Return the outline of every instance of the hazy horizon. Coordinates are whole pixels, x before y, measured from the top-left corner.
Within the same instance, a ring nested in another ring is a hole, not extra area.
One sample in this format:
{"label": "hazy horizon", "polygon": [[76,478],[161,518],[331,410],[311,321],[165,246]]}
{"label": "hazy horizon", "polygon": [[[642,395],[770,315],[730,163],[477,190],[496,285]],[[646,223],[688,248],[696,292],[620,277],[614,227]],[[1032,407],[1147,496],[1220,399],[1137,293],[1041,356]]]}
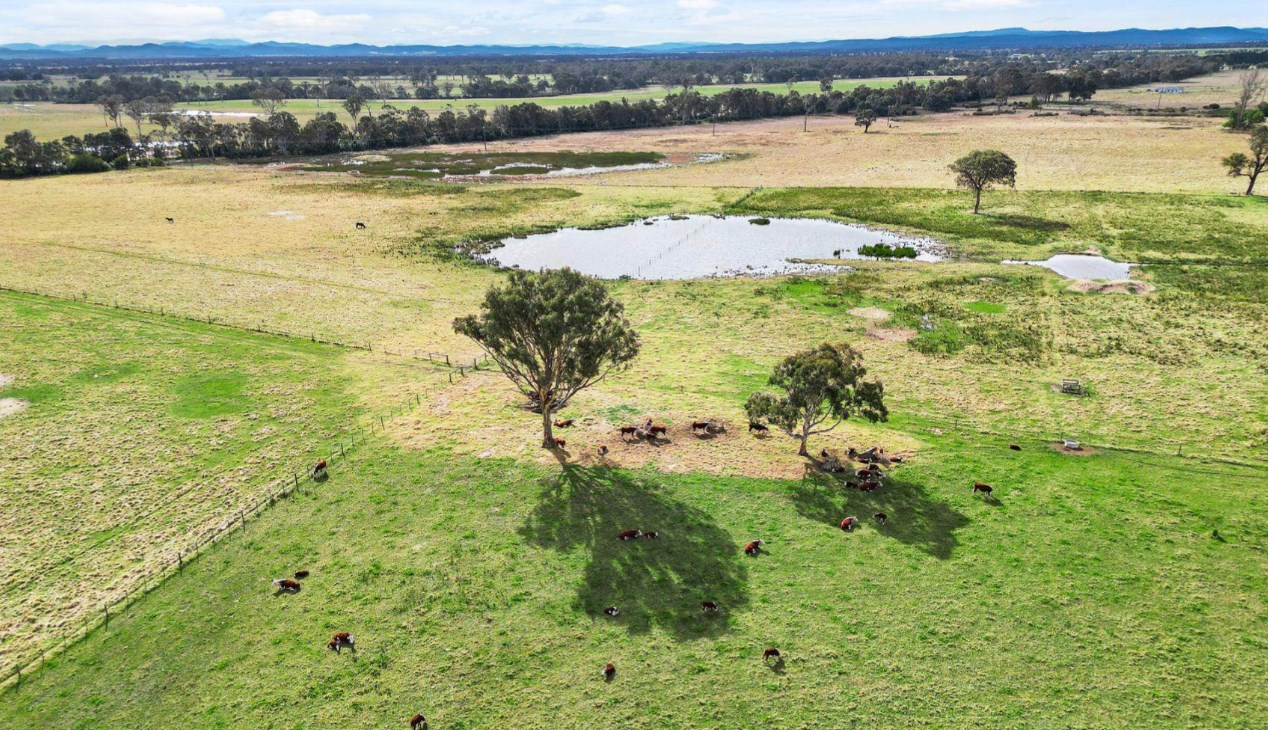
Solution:
{"label": "hazy horizon", "polygon": [[91,45],[223,39],[331,44],[362,43],[377,45],[430,44],[564,45],[569,44],[628,46],[670,42],[759,43],[926,35],[1023,27],[1032,30],[1102,31],[1129,28],[1165,29],[1215,26],[1268,27],[1268,2],[1252,8],[1240,0],[1211,0],[1196,7],[1190,0],[1127,0],[1113,5],[1087,0],[882,0],[827,3],[822,0],[790,0],[776,4],[751,0],[651,0],[639,3],[610,0],[567,2],[560,0],[486,0],[463,4],[422,0],[369,0],[357,3],[335,0],[283,3],[219,0],[208,2],[19,2],[0,9],[0,43],[69,44]]}

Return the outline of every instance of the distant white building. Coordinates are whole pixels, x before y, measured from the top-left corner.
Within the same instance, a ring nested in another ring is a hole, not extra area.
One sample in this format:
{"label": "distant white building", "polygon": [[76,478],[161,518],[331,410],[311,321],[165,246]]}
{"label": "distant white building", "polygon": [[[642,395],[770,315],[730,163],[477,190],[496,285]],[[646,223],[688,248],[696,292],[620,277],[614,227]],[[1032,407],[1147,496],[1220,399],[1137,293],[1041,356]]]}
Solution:
{"label": "distant white building", "polygon": [[1155,93],[1164,94],[1181,94],[1185,93],[1185,89],[1180,86],[1166,86],[1164,87],[1156,87],[1150,90]]}

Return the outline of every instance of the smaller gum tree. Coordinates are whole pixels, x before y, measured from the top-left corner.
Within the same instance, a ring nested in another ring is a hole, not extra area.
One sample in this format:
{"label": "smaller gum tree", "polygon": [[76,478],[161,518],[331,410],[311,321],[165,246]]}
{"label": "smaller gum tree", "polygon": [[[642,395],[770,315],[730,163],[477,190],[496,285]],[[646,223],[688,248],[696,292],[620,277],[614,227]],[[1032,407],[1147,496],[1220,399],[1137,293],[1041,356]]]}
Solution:
{"label": "smaller gum tree", "polygon": [[816,348],[791,355],[775,367],[768,383],[784,392],[778,395],[764,392],[751,393],[745,404],[745,409],[751,422],[759,422],[764,419],[800,441],[799,456],[809,456],[807,444],[809,436],[828,432],[848,418],[859,415],[871,422],[887,420],[888,411],[883,401],[884,389],[880,381],[865,381],[866,369],[862,366],[862,355],[846,344],[836,345],[825,343]]}
{"label": "smaller gum tree", "polygon": [[505,285],[489,288],[479,314],[454,319],[454,331],[473,339],[527,397],[541,408],[544,448],[555,448],[551,414],[583,389],[624,368],[639,354],[639,338],[625,317],[623,305],[611,297],[604,283],[567,268],[536,273],[514,270]]}
{"label": "smaller gum tree", "polygon": [[1245,195],[1249,196],[1254,194],[1254,190],[1258,177],[1268,166],[1268,126],[1258,126],[1252,131],[1249,140],[1251,155],[1243,153],[1235,153],[1223,158],[1222,163],[1231,177],[1248,177],[1248,184]]}
{"label": "smaller gum tree", "polygon": [[956,183],[959,187],[973,190],[975,197],[973,214],[978,214],[980,210],[982,191],[993,185],[1000,184],[1015,187],[1017,166],[1014,160],[1005,153],[995,150],[976,150],[960,158],[949,166],[950,170],[956,174]]}

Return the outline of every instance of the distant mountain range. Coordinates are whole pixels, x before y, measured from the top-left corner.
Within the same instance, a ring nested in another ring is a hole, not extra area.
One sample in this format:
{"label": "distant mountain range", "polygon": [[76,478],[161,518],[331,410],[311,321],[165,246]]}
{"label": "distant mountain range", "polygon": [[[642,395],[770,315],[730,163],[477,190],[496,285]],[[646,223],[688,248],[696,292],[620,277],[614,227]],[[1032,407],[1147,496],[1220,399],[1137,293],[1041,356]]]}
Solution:
{"label": "distant mountain range", "polygon": [[1069,31],[1032,31],[1022,28],[1013,28],[912,37],[747,44],[689,43],[680,42],[628,47],[573,45],[540,45],[522,46],[500,45],[408,45],[376,46],[363,44],[323,45],[273,42],[253,43],[235,39],[211,39],[199,41],[91,46],[71,44],[38,45],[23,43],[0,45],[0,59],[19,60],[89,59],[122,60],[239,58],[399,56],[403,57],[510,56],[584,56],[743,53],[857,53],[861,52],[1029,50],[1091,47],[1114,48],[1146,48],[1188,46],[1213,46],[1268,42],[1268,28],[1211,27],[1162,30],[1128,29],[1097,32]]}

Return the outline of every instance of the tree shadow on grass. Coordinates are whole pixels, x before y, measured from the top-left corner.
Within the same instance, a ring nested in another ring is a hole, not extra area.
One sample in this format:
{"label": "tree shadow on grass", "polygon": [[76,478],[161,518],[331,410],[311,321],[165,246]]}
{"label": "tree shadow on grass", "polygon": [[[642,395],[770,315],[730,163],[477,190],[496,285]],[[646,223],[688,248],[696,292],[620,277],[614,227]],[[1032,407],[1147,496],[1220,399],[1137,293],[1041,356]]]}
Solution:
{"label": "tree shadow on grass", "polygon": [[984,217],[991,222],[1001,226],[1044,232],[1055,232],[1067,230],[1071,227],[1068,223],[1032,216],[1012,214],[998,214],[988,213]]}
{"label": "tree shadow on grass", "polygon": [[[679,641],[717,635],[729,629],[726,615],[747,604],[747,575],[740,546],[704,512],[672,498],[659,484],[615,468],[566,465],[558,477],[545,480],[538,503],[519,532],[530,543],[564,552],[585,549],[591,552],[575,602],[578,608],[598,620],[615,621],[636,634],[658,627],[671,632]],[[616,534],[631,529],[659,532],[659,537],[620,541]],[[721,614],[703,614],[700,603],[708,599],[720,603]],[[621,612],[615,619],[604,616],[603,609],[615,605]]]}
{"label": "tree shadow on grass", "polygon": [[[946,503],[934,500],[920,484],[887,478],[878,491],[864,492],[847,487],[842,480],[829,474],[808,472],[806,477],[791,488],[790,496],[795,507],[802,516],[838,527],[844,516],[857,516],[863,525],[942,560],[949,559],[958,543],[954,532],[970,523],[969,518]],[[885,513],[888,517],[887,525],[881,526],[872,517],[877,513]]]}

